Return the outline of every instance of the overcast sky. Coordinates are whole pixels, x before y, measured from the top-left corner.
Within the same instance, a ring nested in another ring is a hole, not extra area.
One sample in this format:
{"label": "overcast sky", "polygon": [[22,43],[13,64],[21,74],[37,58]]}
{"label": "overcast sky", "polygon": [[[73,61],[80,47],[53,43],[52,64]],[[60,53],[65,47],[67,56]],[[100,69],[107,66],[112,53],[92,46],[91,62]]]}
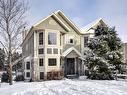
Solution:
{"label": "overcast sky", "polygon": [[29,2],[30,10],[29,10],[27,15],[27,19],[29,23],[27,24],[31,25],[34,24],[38,21],[42,19],[50,14],[55,11],[60,10],[64,12],[66,16],[70,18],[71,20],[75,22],[77,26],[78,26],[81,28],[95,20],[99,18],[103,18],[110,26],[115,26],[118,33],[123,42],[127,42],[127,0],[29,0]]}

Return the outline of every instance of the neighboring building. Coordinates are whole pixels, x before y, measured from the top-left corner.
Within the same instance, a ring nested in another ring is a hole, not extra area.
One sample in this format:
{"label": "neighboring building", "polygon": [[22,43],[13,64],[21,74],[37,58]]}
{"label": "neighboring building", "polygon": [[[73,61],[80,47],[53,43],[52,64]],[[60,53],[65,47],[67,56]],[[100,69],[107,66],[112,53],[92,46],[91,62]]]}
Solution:
{"label": "neighboring building", "polygon": [[68,18],[60,11],[58,11],[53,13],[36,24],[31,27],[29,31],[27,31],[23,32],[23,41],[22,46],[23,58],[23,63],[24,73],[25,79],[40,80],[42,80],[47,77],[47,72],[53,71],[58,71],[63,70],[64,72],[65,77],[69,75],[80,75],[84,74],[84,68],[85,70],[84,64],[82,60],[82,56],[84,55],[84,49],[85,47],[86,49],[89,38],[93,37],[94,35],[92,28],[94,28],[98,25],[106,25],[103,21],[102,19],[97,20],[91,24],[81,30]]}
{"label": "neighboring building", "polygon": [[122,52],[123,58],[122,60],[124,64],[122,66],[124,69],[124,73],[126,73],[127,75],[127,43],[122,43],[121,54]]}
{"label": "neighboring building", "polygon": [[127,63],[127,43],[122,43],[122,48],[121,49],[123,56],[123,62],[126,63]]}

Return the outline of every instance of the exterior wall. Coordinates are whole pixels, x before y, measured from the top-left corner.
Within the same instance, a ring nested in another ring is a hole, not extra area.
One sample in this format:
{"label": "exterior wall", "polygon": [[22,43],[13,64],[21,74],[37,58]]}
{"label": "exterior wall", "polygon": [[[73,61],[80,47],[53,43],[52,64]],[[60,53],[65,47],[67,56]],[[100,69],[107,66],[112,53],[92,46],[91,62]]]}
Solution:
{"label": "exterior wall", "polygon": [[[34,34],[31,34],[29,38],[23,43],[22,48],[22,54],[24,58],[23,62],[23,66],[25,79],[30,79],[31,75],[32,77],[32,62],[34,54]],[[26,63],[29,62],[30,62],[30,70],[27,70],[26,67]],[[26,78],[26,73],[29,72],[30,72],[30,77],[28,78],[27,76]]]}
{"label": "exterior wall", "polygon": [[127,43],[123,43],[122,46],[121,51],[123,55],[123,62],[127,63]]}
{"label": "exterior wall", "polygon": [[[80,52],[81,52],[81,44],[80,46],[81,42],[81,38],[79,34],[78,36],[77,32],[76,34],[75,31],[71,32],[66,33],[68,34],[63,35],[63,48],[62,52],[66,51],[68,48],[73,47],[76,49]],[[74,42],[74,44],[71,44],[67,43],[69,36],[73,36]]]}
{"label": "exterior wall", "polygon": [[[44,37],[43,41],[43,45],[39,45],[39,32],[35,32],[34,37],[35,35],[34,40],[34,44],[35,42],[34,47],[34,69],[35,67],[34,72],[34,79],[36,80],[40,80],[40,72],[44,72],[46,78],[47,74],[47,72],[54,70],[60,70],[60,47],[61,49],[60,44],[60,39],[59,41],[60,37],[60,31],[51,29],[46,29],[42,31],[43,33],[43,39]],[[57,44],[55,45],[48,45],[48,33],[52,32],[50,33],[56,33],[57,35]],[[48,58],[56,58],[57,60],[57,65],[55,66],[48,66]],[[56,48],[58,49],[58,54],[47,54],[47,48],[53,48],[51,49]],[[44,66],[40,67],[39,64],[39,58],[43,58],[43,60]],[[43,48],[44,50],[44,54],[38,54],[38,50],[39,48]]]}
{"label": "exterior wall", "polygon": [[43,21],[43,22],[36,26],[37,29],[50,29],[62,31],[65,31],[62,27],[53,17],[49,17],[49,18]]}
{"label": "exterior wall", "polygon": [[29,40],[28,38],[27,40],[22,46],[22,52],[24,57],[26,57],[30,55],[32,55],[33,57],[34,53],[34,34],[32,34],[30,38],[29,36]]}
{"label": "exterior wall", "polygon": [[88,48],[84,46],[84,37],[88,37],[88,41],[89,39],[94,37],[94,34],[92,33],[90,34],[86,34],[81,36],[81,54],[84,55],[84,50]]}

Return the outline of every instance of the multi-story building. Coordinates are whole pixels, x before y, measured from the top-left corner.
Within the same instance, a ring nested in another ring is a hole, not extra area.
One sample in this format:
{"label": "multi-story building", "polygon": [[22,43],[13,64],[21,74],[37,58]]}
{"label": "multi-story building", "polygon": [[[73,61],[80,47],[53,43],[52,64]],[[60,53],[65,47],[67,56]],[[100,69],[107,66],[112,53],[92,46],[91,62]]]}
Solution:
{"label": "multi-story building", "polygon": [[104,21],[101,19],[99,19],[86,26],[81,30],[66,16],[65,16],[63,12],[59,11],[55,12],[53,12],[53,13],[37,23],[31,27],[28,31],[24,31],[23,33],[23,37],[22,50],[24,59],[23,60],[24,75],[25,79],[42,80],[47,77],[47,72],[49,72],[53,70],[59,71],[60,70],[64,70],[64,72],[65,76],[72,75],[80,75],[84,73],[84,65],[83,60],[84,50],[87,45],[88,39],[94,36],[94,31],[91,29],[94,28],[98,25],[102,24],[105,25]]}

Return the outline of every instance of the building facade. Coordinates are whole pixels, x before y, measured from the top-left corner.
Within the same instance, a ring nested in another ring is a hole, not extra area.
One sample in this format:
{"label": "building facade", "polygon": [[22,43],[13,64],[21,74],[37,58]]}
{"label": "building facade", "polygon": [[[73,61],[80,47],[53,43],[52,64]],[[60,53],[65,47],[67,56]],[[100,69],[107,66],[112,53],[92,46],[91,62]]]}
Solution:
{"label": "building facade", "polygon": [[55,12],[54,12],[50,15],[34,25],[27,31],[24,31],[23,34],[22,53],[23,51],[23,61],[24,75],[25,79],[40,80],[42,80],[47,77],[47,73],[51,71],[58,71],[63,70],[64,72],[65,77],[69,75],[80,75],[84,74],[84,71],[85,67],[82,59],[84,54],[83,52],[87,45],[88,40],[94,36],[94,32],[93,32],[92,28],[94,28],[98,25],[103,24],[105,24],[103,20],[101,19],[99,19],[86,26],[82,29],[80,29],[66,16],[65,16],[63,12],[59,11]]}

